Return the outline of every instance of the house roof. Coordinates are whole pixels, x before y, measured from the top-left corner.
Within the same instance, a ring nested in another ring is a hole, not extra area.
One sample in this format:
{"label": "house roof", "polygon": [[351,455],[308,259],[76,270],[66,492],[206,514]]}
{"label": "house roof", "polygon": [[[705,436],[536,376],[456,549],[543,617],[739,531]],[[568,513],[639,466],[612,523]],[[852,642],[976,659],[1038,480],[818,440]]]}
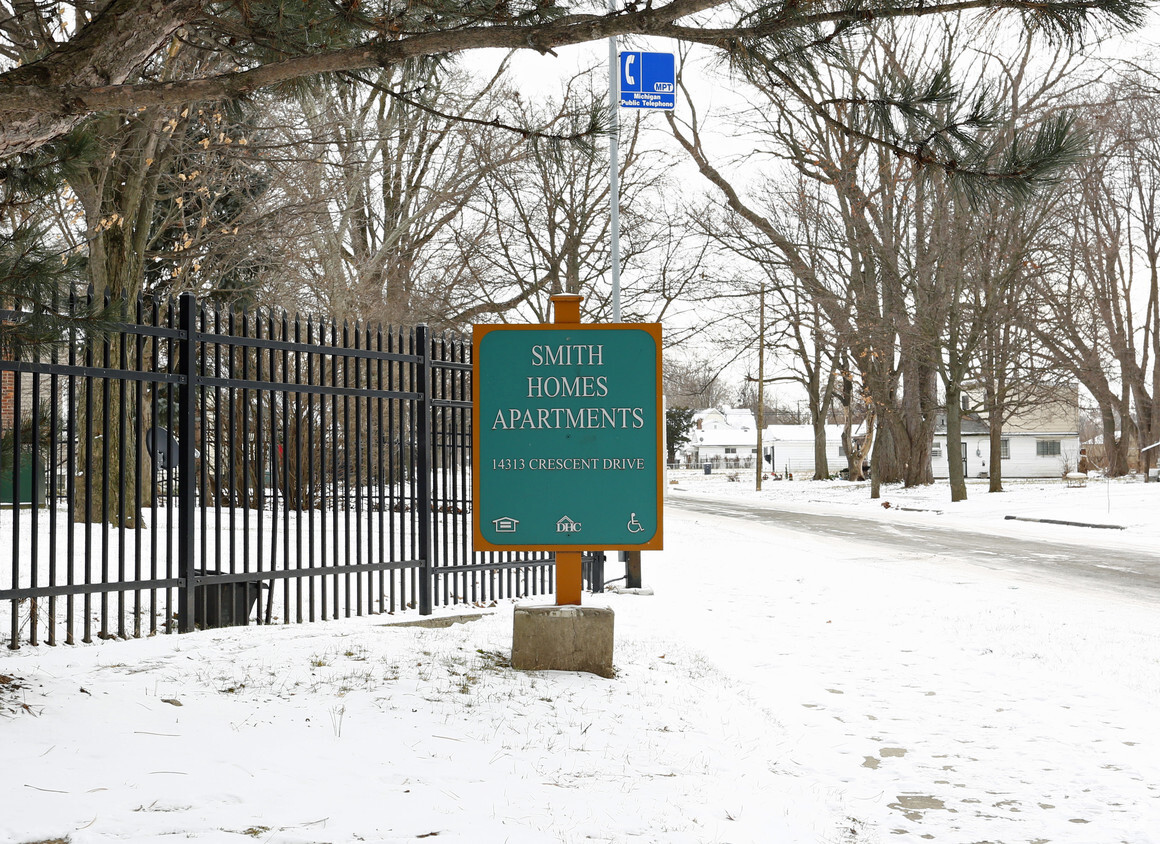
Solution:
{"label": "house roof", "polygon": [[[814,440],[814,433],[812,425],[767,425],[764,430],[763,439],[767,441],[780,442],[807,442],[812,444]],[[844,425],[826,424],[824,428],[827,442],[841,442]],[[853,428],[852,435],[856,437],[864,435],[863,425],[859,424]]]}
{"label": "house roof", "polygon": [[756,431],[752,430],[745,431],[731,428],[719,428],[721,429],[698,430],[693,431],[690,444],[700,447],[743,447],[752,448],[756,447]]}
{"label": "house roof", "polygon": [[[963,413],[961,419],[961,434],[966,435],[984,435],[989,434],[989,427],[977,413]],[[936,421],[935,436],[947,436],[947,420],[945,411],[940,411]]]}
{"label": "house roof", "polygon": [[[1076,430],[1064,430],[1052,428],[1030,429],[1017,429],[1005,425],[1002,430],[1002,438],[1021,437],[1073,437],[1078,436]],[[990,431],[989,427],[979,414],[971,413],[964,413],[961,420],[961,435],[970,437],[983,436],[989,436]],[[940,412],[936,424],[935,435],[945,437],[947,433],[945,412]]]}
{"label": "house roof", "polygon": [[703,429],[726,427],[741,430],[753,430],[756,426],[753,413],[745,408],[735,408],[728,406],[720,408],[710,408],[697,411],[693,417],[694,425],[701,421]]}
{"label": "house roof", "polygon": [[[756,431],[731,428],[716,428],[690,431],[690,446],[713,447],[734,446],[751,448],[756,446]],[[769,425],[763,430],[762,439],[764,445],[798,443],[812,445],[814,440],[813,428],[809,425]],[[825,430],[827,443],[832,444],[840,443],[843,425],[826,425]],[[861,436],[860,427],[854,431],[856,436]]]}

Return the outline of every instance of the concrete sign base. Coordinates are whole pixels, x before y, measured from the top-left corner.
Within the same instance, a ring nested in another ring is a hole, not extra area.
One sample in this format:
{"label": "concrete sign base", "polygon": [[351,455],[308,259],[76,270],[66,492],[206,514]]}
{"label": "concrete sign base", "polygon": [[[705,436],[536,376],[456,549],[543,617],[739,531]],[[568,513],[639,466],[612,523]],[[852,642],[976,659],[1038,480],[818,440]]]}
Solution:
{"label": "concrete sign base", "polygon": [[608,608],[573,606],[524,606],[514,610],[513,637],[511,660],[512,667],[519,670],[555,670],[587,672],[610,678],[613,674],[614,612]]}

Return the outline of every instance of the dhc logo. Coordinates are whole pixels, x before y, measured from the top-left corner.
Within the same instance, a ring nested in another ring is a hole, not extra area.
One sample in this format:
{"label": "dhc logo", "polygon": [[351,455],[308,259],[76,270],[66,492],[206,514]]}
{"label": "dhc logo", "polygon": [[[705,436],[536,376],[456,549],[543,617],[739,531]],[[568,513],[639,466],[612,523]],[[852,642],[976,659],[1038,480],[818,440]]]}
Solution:
{"label": "dhc logo", "polygon": [[581,531],[581,523],[577,522],[566,516],[556,522],[556,529],[557,533],[577,533]]}

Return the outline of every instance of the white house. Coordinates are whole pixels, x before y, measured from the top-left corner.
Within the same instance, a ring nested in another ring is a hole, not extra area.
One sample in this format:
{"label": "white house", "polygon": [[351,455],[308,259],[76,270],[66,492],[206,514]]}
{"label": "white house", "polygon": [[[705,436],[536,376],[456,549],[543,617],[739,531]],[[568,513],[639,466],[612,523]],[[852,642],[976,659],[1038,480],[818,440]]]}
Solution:
{"label": "white house", "polygon": [[709,463],[717,466],[730,467],[752,466],[757,454],[756,447],[756,425],[751,410],[727,407],[698,410],[693,417],[689,442],[681,448],[682,462],[695,465]]}
{"label": "white house", "polygon": [[[770,425],[765,428],[763,435],[763,449],[767,463],[772,471],[786,475],[809,474],[815,473],[814,433],[811,425]],[[825,425],[827,463],[829,471],[835,473],[847,466],[846,457],[841,441],[843,425]]]}
{"label": "white house", "polygon": [[[698,411],[694,416],[689,442],[681,449],[682,462],[696,466],[707,463],[722,467],[752,467],[757,456],[757,435],[752,413],[745,409],[724,408]],[[815,471],[813,429],[808,425],[769,425],[763,430],[762,447],[765,468],[779,474],[811,474]],[[830,472],[836,472],[847,465],[841,443],[842,425],[826,425],[827,456]]]}
{"label": "white house", "polygon": [[[1077,469],[1081,445],[1078,430],[1078,387],[1060,387],[1056,398],[1015,416],[1004,425],[1001,440],[1001,473],[1004,478],[1057,478]],[[958,458],[963,461],[965,477],[989,477],[989,432],[984,420],[974,414],[964,414],[962,422],[961,452]],[[939,417],[932,449],[932,470],[935,478],[949,478],[949,455],[946,449],[946,422],[944,413]]]}
{"label": "white house", "polygon": [[692,430],[690,442],[683,447],[685,462],[697,465],[705,463],[728,467],[752,466],[757,453],[756,444],[756,431],[752,429],[744,430],[729,428],[715,428],[707,430]]}

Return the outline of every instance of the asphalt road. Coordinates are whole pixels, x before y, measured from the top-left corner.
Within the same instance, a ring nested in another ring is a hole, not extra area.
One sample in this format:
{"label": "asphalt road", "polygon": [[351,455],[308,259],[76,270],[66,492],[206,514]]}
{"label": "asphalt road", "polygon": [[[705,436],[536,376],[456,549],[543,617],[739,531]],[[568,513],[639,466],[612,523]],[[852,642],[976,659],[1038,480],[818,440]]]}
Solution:
{"label": "asphalt road", "polygon": [[1152,553],[1102,547],[1100,540],[1106,530],[1092,529],[1091,546],[1085,546],[1032,538],[1025,539],[934,526],[882,521],[849,516],[793,512],[751,502],[677,494],[666,498],[666,508],[734,519],[821,536],[847,540],[859,546],[859,553],[866,553],[871,547],[948,556],[986,568],[1019,572],[1026,576],[1061,581],[1081,582],[1085,585],[1160,603],[1160,549]]}

